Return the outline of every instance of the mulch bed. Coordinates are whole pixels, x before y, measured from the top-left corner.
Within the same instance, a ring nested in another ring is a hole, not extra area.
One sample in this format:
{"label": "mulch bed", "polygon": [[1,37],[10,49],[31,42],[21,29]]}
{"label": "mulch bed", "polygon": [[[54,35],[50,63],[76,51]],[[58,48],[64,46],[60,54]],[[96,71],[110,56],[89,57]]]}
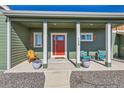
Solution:
{"label": "mulch bed", "polygon": [[0,72],[0,88],[43,88],[44,86],[45,80],[45,76],[43,72],[39,73],[6,73]]}
{"label": "mulch bed", "polygon": [[123,88],[124,86],[124,71],[74,71],[71,73],[70,82],[70,87],[73,88]]}

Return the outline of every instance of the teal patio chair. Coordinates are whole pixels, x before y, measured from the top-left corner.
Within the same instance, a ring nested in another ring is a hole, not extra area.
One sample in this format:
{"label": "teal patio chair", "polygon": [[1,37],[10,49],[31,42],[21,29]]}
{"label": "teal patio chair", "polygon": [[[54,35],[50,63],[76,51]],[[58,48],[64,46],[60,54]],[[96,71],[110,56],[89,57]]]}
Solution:
{"label": "teal patio chair", "polygon": [[104,61],[106,58],[106,51],[98,50],[97,57],[98,60]]}
{"label": "teal patio chair", "polygon": [[97,51],[89,51],[89,56],[91,56],[91,59],[96,59],[96,55]]}

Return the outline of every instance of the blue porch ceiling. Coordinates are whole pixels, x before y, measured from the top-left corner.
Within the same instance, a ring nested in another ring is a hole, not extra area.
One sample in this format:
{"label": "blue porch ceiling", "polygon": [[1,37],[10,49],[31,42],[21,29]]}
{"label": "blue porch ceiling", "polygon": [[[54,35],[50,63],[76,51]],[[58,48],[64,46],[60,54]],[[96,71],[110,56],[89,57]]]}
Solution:
{"label": "blue porch ceiling", "polygon": [[7,5],[11,8],[9,9],[16,10],[24,10],[27,11],[25,10],[32,11],[63,11],[78,12],[124,12],[124,5]]}

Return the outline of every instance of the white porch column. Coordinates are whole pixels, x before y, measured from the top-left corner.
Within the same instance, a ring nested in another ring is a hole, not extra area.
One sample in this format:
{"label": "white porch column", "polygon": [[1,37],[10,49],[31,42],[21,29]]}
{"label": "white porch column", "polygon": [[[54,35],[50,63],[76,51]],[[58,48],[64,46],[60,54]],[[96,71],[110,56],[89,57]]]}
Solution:
{"label": "white porch column", "polygon": [[112,39],[112,34],[111,25],[112,24],[108,23],[106,25],[106,52],[107,52],[106,65],[107,67],[111,67],[111,55],[112,51],[111,53],[112,49],[111,43]]}
{"label": "white porch column", "polygon": [[7,18],[7,69],[10,69],[11,67],[11,22],[9,18]]}
{"label": "white porch column", "polygon": [[48,64],[48,59],[47,46],[47,21],[44,21],[43,24],[43,68],[47,68]]}
{"label": "white porch column", "polygon": [[77,58],[76,63],[76,67],[79,68],[80,66],[80,22],[77,22],[76,25],[76,60]]}

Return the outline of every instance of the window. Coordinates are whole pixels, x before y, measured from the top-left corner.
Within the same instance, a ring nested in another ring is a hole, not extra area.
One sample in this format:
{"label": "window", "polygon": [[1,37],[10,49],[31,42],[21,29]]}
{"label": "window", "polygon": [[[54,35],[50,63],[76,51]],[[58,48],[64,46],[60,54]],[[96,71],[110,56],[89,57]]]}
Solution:
{"label": "window", "polygon": [[58,35],[57,37],[56,35],[56,40],[64,40],[64,36]]}
{"label": "window", "polygon": [[34,47],[42,47],[42,33],[40,32],[34,32]]}
{"label": "window", "polygon": [[93,33],[81,33],[81,41],[93,41]]}

